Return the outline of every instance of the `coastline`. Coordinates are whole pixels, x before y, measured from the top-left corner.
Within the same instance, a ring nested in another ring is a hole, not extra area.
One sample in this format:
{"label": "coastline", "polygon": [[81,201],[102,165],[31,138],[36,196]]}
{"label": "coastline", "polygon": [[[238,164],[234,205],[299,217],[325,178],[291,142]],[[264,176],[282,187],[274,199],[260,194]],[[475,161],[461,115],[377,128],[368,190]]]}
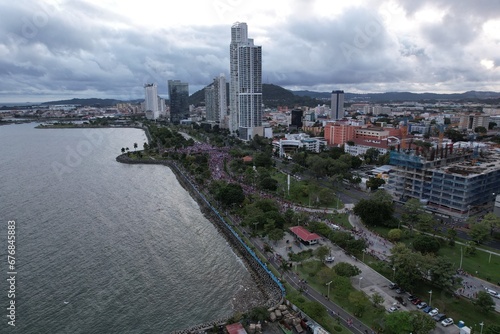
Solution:
{"label": "coastline", "polygon": [[[116,157],[117,162],[128,164],[159,164],[170,168],[176,177],[179,183],[189,192],[191,196],[198,204],[204,216],[213,224],[226,240],[237,256],[241,258],[245,266],[251,275],[257,288],[261,291],[267,300],[262,305],[268,308],[275,307],[283,303],[284,295],[284,289],[273,275],[242,240],[240,236],[227,224],[217,211],[198,190],[194,184],[189,179],[178,167],[174,161],[168,160],[130,159],[125,153]],[[190,328],[171,332],[177,334],[183,334],[195,332],[224,324],[229,319],[218,319],[206,323],[194,326]]]}

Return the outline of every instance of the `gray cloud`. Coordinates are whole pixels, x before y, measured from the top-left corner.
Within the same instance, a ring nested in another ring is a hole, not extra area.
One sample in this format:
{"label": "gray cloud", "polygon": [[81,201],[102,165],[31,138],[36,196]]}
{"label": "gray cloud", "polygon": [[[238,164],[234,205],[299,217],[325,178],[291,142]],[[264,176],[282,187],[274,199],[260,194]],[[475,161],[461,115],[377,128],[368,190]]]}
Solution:
{"label": "gray cloud", "polygon": [[[499,89],[499,41],[486,46],[482,37],[482,26],[488,19],[500,19],[500,8],[495,1],[442,0],[422,1],[399,0],[408,20],[413,20],[417,12],[429,4],[445,11],[442,21],[422,24],[416,31],[406,35],[390,29],[390,18],[378,11],[381,1],[368,1],[364,7],[350,7],[340,15],[319,17],[312,10],[311,2],[297,0],[289,17],[272,25],[259,26],[260,21],[248,22],[250,37],[263,46],[263,81],[293,88],[328,91],[336,88],[359,91],[412,90],[430,90],[438,86],[440,90],[461,91],[494,86]],[[130,19],[81,1],[65,2],[55,7],[28,1],[0,4],[2,15],[0,25],[0,100],[23,100],[27,97],[53,96],[139,98],[143,95],[142,83],[158,82],[160,95],[166,95],[168,79],[178,79],[189,82],[192,92],[210,83],[213,77],[221,73],[228,74],[229,58],[230,25],[220,23],[212,26],[169,26],[168,22],[161,28],[138,27],[130,23]],[[480,64],[482,59],[492,59],[497,70],[489,70]],[[262,12],[266,17],[274,13],[271,9]]]}

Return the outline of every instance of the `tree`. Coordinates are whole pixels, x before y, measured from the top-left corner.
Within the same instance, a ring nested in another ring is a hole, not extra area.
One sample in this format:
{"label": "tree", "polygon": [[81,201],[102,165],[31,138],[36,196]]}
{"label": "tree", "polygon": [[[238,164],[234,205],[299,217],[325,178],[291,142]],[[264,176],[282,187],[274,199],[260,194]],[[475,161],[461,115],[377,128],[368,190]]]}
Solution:
{"label": "tree", "polygon": [[427,334],[436,328],[436,323],[430,316],[423,312],[417,310],[409,311],[410,317],[410,324],[412,328],[411,333],[416,334]]}
{"label": "tree", "polygon": [[262,322],[268,319],[269,317],[269,312],[267,308],[265,307],[255,307],[249,312],[248,316],[251,320],[256,321],[260,321]]}
{"label": "tree", "polygon": [[352,277],[360,274],[361,270],[357,267],[348,263],[344,262],[338,262],[333,268],[337,275],[345,277]]}
{"label": "tree", "polygon": [[366,309],[369,303],[369,301],[363,292],[359,291],[354,291],[350,293],[348,298],[350,303],[353,308],[353,314],[358,317],[362,317],[363,313]]}
{"label": "tree", "polygon": [[125,149],[123,146],[121,149],[122,154],[125,153]]}
{"label": "tree", "polygon": [[374,148],[369,148],[364,155],[365,161],[369,164],[376,162],[380,153],[380,152],[378,149]]}
{"label": "tree", "polygon": [[372,191],[376,190],[381,186],[386,183],[382,178],[374,177],[370,177],[368,181],[366,182],[366,186],[372,190]]}
{"label": "tree", "polygon": [[398,243],[391,249],[391,253],[390,260],[392,267],[395,268],[395,281],[401,286],[408,290],[412,287],[415,286],[416,282],[422,278],[422,273],[419,267],[422,262],[422,254],[414,252],[410,249],[403,243]]}
{"label": "tree", "polygon": [[388,239],[393,242],[395,241],[399,241],[401,239],[402,235],[402,233],[401,229],[391,229],[388,233]]}
{"label": "tree", "polygon": [[492,298],[487,292],[483,291],[479,291],[477,294],[477,297],[475,301],[475,305],[483,312],[487,313],[493,310],[494,310],[495,303]]}
{"label": "tree", "polygon": [[285,235],[283,230],[278,228],[276,228],[272,230],[268,233],[268,238],[271,240],[276,242],[282,239],[283,239],[284,235]]}
{"label": "tree", "polygon": [[392,203],[380,203],[374,200],[366,199],[360,199],[353,209],[353,212],[360,217],[365,224],[373,226],[386,225],[384,226],[390,225],[393,218],[394,208]]}
{"label": "tree", "polygon": [[385,315],[384,328],[384,333],[394,334],[409,333],[412,331],[412,327],[410,323],[411,319],[409,312],[400,311],[391,313]]}
{"label": "tree", "polygon": [[500,217],[493,213],[489,213],[487,214],[486,214],[481,222],[486,224],[490,226],[490,235],[493,235],[494,228],[500,226]]}
{"label": "tree", "polygon": [[134,145],[134,150],[137,150],[138,144],[136,143],[132,144]]}
{"label": "tree", "polygon": [[431,231],[434,226],[436,222],[432,214],[425,212],[423,213],[418,214],[417,227],[420,231],[428,232]]}
{"label": "tree", "polygon": [[380,305],[384,302],[384,298],[377,292],[376,292],[372,294],[371,299],[372,302],[374,307],[378,307]]}
{"label": "tree", "polygon": [[144,142],[143,147],[143,148],[146,152],[149,148],[149,147],[148,143]]}
{"label": "tree", "polygon": [[330,250],[328,247],[324,246],[319,246],[315,251],[316,256],[322,261],[326,256],[330,254]]}
{"label": "tree", "polygon": [[421,252],[422,254],[431,253],[437,254],[440,248],[440,244],[438,240],[436,238],[426,235],[419,235],[414,239],[413,244],[413,248],[417,251]]}
{"label": "tree", "polygon": [[485,329],[484,334],[500,334],[500,325],[488,325]]}
{"label": "tree", "polygon": [[259,183],[260,187],[265,190],[276,191],[278,187],[278,181],[271,177],[265,177],[267,178],[262,178]]}
{"label": "tree", "polygon": [[402,215],[402,220],[403,224],[413,227],[416,221],[417,223],[418,220],[418,216],[422,211],[423,213],[423,204],[418,199],[412,198],[405,202],[404,207],[404,211]]}
{"label": "tree", "polygon": [[474,132],[479,134],[481,135],[485,135],[487,133],[487,129],[483,126],[479,126],[474,128]]}
{"label": "tree", "polygon": [[470,236],[472,240],[479,244],[489,240],[491,239],[490,231],[490,227],[489,224],[484,222],[484,220],[480,222],[473,224],[470,230],[469,235]]}

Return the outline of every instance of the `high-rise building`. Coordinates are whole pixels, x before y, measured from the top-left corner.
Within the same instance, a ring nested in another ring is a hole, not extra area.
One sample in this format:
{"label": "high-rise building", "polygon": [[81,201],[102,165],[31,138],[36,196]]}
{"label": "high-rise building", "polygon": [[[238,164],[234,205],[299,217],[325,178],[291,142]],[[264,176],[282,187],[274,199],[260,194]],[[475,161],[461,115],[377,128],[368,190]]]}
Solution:
{"label": "high-rise building", "polygon": [[344,91],[342,90],[333,90],[331,96],[331,110],[330,119],[333,120],[339,120],[344,118]]}
{"label": "high-rise building", "polygon": [[222,74],[215,78],[214,77],[213,83],[205,88],[205,96],[206,114],[207,120],[218,123],[221,128],[227,128],[226,122],[227,112],[226,80],[224,74]]}
{"label": "high-rise building", "polygon": [[179,80],[168,80],[168,86],[170,106],[170,122],[174,124],[179,124],[181,120],[189,118],[189,90],[188,83],[184,83]]}
{"label": "high-rise building", "polygon": [[144,85],[145,93],[145,106],[146,116],[151,119],[157,119],[159,116],[159,106],[157,88],[157,84],[155,83],[148,83]]}
{"label": "high-rise building", "polygon": [[262,117],[262,51],[261,46],[255,46],[253,40],[248,38],[248,29],[246,23],[235,23],[231,28],[230,59],[230,106],[229,129],[233,133],[239,130],[239,137],[244,140],[250,140],[256,135],[263,136]]}

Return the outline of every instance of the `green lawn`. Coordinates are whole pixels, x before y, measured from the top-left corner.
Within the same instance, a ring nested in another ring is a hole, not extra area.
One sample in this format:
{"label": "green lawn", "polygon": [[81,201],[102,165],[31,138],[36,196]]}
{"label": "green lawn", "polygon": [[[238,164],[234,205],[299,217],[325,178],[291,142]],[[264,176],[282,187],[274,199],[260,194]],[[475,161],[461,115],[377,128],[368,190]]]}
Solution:
{"label": "green lawn", "polygon": [[475,255],[465,255],[465,247],[456,243],[454,247],[446,246],[442,246],[438,255],[447,256],[457,269],[460,265],[461,251],[463,248],[463,253],[462,268],[467,272],[484,280],[489,280],[495,283],[500,282],[500,256],[492,254],[490,258],[490,254],[483,251],[477,250],[476,251]]}

